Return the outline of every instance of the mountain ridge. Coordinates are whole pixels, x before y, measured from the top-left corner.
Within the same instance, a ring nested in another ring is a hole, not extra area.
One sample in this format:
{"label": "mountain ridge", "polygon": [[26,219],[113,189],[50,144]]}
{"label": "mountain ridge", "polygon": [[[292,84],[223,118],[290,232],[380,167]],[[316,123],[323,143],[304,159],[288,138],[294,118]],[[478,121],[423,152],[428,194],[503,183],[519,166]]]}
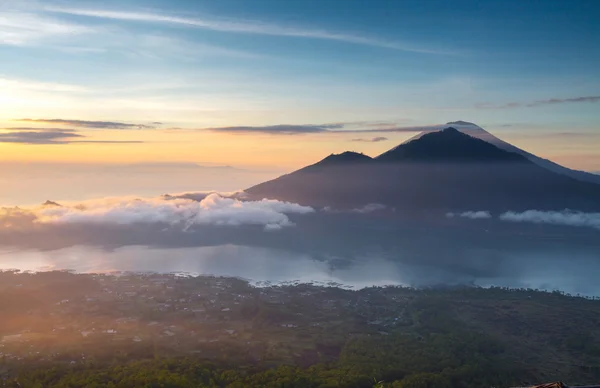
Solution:
{"label": "mountain ridge", "polygon": [[521,154],[504,150],[490,143],[451,127],[439,131],[423,134],[390,150],[375,158],[354,152],[332,155],[314,164],[275,179],[247,188],[246,193],[252,198],[271,198],[320,207],[355,208],[371,203],[377,203],[396,208],[402,213],[418,213],[479,210],[498,211],[553,210],[573,209],[583,211],[600,211],[600,185],[575,179],[540,166]]}
{"label": "mountain ridge", "polygon": [[[470,122],[459,120],[460,121],[449,122],[445,125],[452,125],[456,126],[458,130],[473,137],[478,138],[494,145],[501,149],[522,155],[534,163],[544,168],[557,173],[568,176],[581,181],[600,184],[600,175],[579,170],[568,168],[558,164],[550,160],[540,157],[511,144],[495,136],[476,124]],[[421,133],[406,141],[405,143],[409,142],[425,134]]]}
{"label": "mountain ridge", "polygon": [[504,151],[492,144],[463,133],[452,127],[447,127],[440,131],[427,133],[420,137],[409,142],[405,142],[373,159],[384,162],[397,162],[405,160],[431,161],[442,160],[459,162],[472,161],[484,162],[497,161],[525,162],[525,158],[517,154]]}

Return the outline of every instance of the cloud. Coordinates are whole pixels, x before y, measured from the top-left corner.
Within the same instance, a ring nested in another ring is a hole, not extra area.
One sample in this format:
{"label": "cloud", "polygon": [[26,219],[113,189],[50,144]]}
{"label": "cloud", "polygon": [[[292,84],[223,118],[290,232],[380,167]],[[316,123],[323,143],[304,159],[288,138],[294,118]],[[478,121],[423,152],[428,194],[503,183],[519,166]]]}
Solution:
{"label": "cloud", "polygon": [[[387,209],[386,205],[375,203],[371,203],[359,208],[347,209],[336,209],[329,206],[323,207],[322,211],[326,213],[352,213],[365,214],[383,210]],[[392,210],[395,211],[395,209]]]}
{"label": "cloud", "polygon": [[294,125],[280,124],[282,125],[260,126],[241,126],[227,127],[205,128],[208,130],[218,132],[241,133],[254,133],[277,134],[282,134],[289,135],[293,134],[316,133],[326,132],[336,128],[343,128],[343,124],[304,125]]}
{"label": "cloud", "polygon": [[73,133],[78,131],[74,129],[53,128],[51,127],[37,127],[39,128],[31,127],[9,127],[5,128],[1,128],[2,130],[7,131],[24,131],[45,132],[54,132]]}
{"label": "cloud", "polygon": [[89,33],[92,29],[89,27],[39,15],[30,12],[14,11],[5,8],[4,3],[2,6],[3,10],[0,14],[0,44],[18,46],[28,45],[38,41],[45,40],[54,37],[62,37]]}
{"label": "cloud", "polygon": [[12,208],[0,207],[0,229],[20,229],[27,226],[31,224],[35,221],[36,217],[34,213],[28,210],[17,208]]}
{"label": "cloud", "polygon": [[70,142],[74,139],[82,138],[85,136],[69,131],[40,131],[36,132],[32,131],[16,131],[18,132],[0,133],[0,143],[11,143],[34,144],[66,144]]}
{"label": "cloud", "polygon": [[459,217],[463,218],[476,219],[488,219],[492,218],[492,216],[490,212],[486,211],[465,211],[467,212],[458,213],[454,213],[450,212],[445,215],[449,218]]}
{"label": "cloud", "polygon": [[514,102],[510,102],[505,104],[498,105],[489,103],[481,103],[476,105],[476,108],[481,109],[510,109],[528,107],[536,107],[548,105],[553,105],[567,103],[591,103],[600,102],[600,96],[582,96],[584,97],[565,98],[561,99],[557,98],[553,98],[544,100],[539,100],[527,103]]}
{"label": "cloud", "polygon": [[171,197],[163,197],[147,199],[129,198],[108,198],[67,205],[47,202],[38,208],[27,210],[15,209],[3,209],[0,213],[0,225],[10,225],[29,220],[32,224],[55,225],[75,224],[92,225],[123,225],[146,224],[164,224],[186,230],[197,225],[228,226],[257,225],[269,230],[277,230],[294,225],[287,214],[306,214],[314,212],[313,208],[291,203],[265,199],[258,201],[242,201],[212,193],[197,201],[190,199]]}
{"label": "cloud", "polygon": [[593,103],[596,102],[600,102],[600,96],[588,96],[584,97],[581,97],[561,99],[552,98],[552,99],[534,101],[526,106],[530,107],[544,105],[548,105],[566,103],[572,103],[589,102]]}
{"label": "cloud", "polygon": [[142,141],[129,141],[107,140],[78,140],[86,137],[83,135],[79,134],[72,130],[65,130],[45,128],[40,130],[28,129],[17,131],[13,131],[6,133],[0,133],[0,143],[34,144],[54,145],[61,144],[81,143],[120,144],[124,143],[128,144],[137,143],[142,143]]}
{"label": "cloud", "polygon": [[222,19],[192,18],[153,13],[114,11],[107,10],[52,7],[47,7],[45,11],[81,16],[118,20],[154,23],[163,23],[174,24],[182,26],[223,32],[278,36],[304,38],[336,41],[354,44],[427,54],[450,55],[456,54],[454,52],[423,47],[396,41],[390,41],[369,37],[345,33],[335,32],[317,29],[307,29],[287,27],[257,21]]}
{"label": "cloud", "polygon": [[79,93],[87,91],[87,88],[77,85],[60,83],[48,82],[42,82],[16,78],[10,78],[0,77],[0,89],[9,91],[20,90],[38,91],[56,93],[56,92],[65,93]]}
{"label": "cloud", "polygon": [[151,125],[135,124],[119,122],[101,121],[74,120],[62,119],[35,119],[26,118],[22,119],[15,119],[14,121],[45,124],[74,126],[79,128],[98,129],[155,129],[156,127]]}
{"label": "cloud", "polygon": [[[449,126],[440,124],[436,125],[418,126],[395,126],[392,124],[384,124],[380,122],[363,122],[359,123],[353,122],[347,123],[307,124],[299,125],[285,124],[261,126],[243,126],[223,127],[203,128],[199,129],[217,132],[232,133],[279,134],[283,135],[304,134],[319,134],[324,133],[347,134],[392,133],[404,133],[436,131]],[[352,141],[369,141],[373,142],[388,140],[383,137],[377,137],[373,139],[355,139]],[[354,128],[358,126],[369,127],[362,129],[345,129],[348,128]]]}
{"label": "cloud", "polygon": [[416,133],[433,131],[437,131],[442,129],[448,127],[448,124],[436,124],[420,126],[401,126],[392,124],[372,123],[365,122],[361,126],[364,128],[354,129],[343,129],[348,127],[353,128],[359,126],[355,123],[343,123],[342,128],[329,130],[330,133],[353,134],[364,134],[387,133]]}
{"label": "cloud", "polygon": [[581,227],[590,227],[600,229],[600,213],[586,213],[567,210],[559,211],[548,211],[529,210],[522,212],[507,212],[499,216],[501,221],[516,222],[526,222],[538,224],[546,224]]}
{"label": "cloud", "polygon": [[356,208],[351,210],[352,212],[357,213],[364,214],[382,210],[386,209],[386,206],[382,204],[374,203],[370,203],[360,208]]}
{"label": "cloud", "polygon": [[353,142],[378,142],[390,140],[388,138],[384,137],[374,137],[370,139],[357,138],[355,139],[350,140]]}

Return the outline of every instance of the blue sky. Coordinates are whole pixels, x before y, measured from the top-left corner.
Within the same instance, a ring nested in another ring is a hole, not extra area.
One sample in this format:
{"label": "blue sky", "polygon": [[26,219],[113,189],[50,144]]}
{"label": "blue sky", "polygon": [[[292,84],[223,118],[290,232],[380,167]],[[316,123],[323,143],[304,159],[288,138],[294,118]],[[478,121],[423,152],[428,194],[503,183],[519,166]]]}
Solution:
{"label": "blue sky", "polygon": [[[600,149],[600,1],[488,1],[228,0],[210,1],[156,0],[134,1],[0,1],[0,104],[0,125],[10,128],[18,118],[119,121],[137,123],[161,122],[166,127],[197,129],[218,127],[382,121],[411,126],[441,123],[460,119],[475,122],[508,140],[519,142],[540,153],[560,158],[564,163],[600,171],[600,155],[592,148]],[[169,135],[143,134],[140,141],[168,142]],[[364,145],[373,153],[394,144]],[[347,139],[339,139],[339,149],[347,145]],[[530,137],[545,136],[541,144]],[[106,141],[97,131],[91,136]]]}

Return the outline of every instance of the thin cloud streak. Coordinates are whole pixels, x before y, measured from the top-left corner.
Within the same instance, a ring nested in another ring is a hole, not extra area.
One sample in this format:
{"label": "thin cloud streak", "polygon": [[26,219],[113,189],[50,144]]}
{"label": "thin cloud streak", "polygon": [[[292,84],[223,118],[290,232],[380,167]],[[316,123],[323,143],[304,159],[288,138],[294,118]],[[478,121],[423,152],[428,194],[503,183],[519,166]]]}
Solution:
{"label": "thin cloud streak", "polygon": [[[410,133],[419,132],[436,131],[449,126],[449,125],[408,126],[404,127],[382,127],[378,124],[373,125],[375,128],[361,129],[343,129],[347,126],[355,124],[353,123],[333,123],[331,124],[315,124],[297,125],[285,124],[262,126],[245,126],[223,127],[203,128],[197,129],[200,130],[228,133],[265,134],[280,135],[315,134],[347,134],[392,133]],[[383,137],[376,137],[372,139],[355,139],[352,141],[383,141],[388,139]],[[371,125],[365,122],[365,126]]]}
{"label": "thin cloud streak", "polygon": [[506,212],[499,216],[499,220],[510,222],[525,222],[539,224],[548,224],[565,226],[586,227],[596,228],[600,230],[600,213],[586,213],[568,210],[560,211],[548,211],[528,210],[523,212]]}
{"label": "thin cloud streak", "polygon": [[65,36],[82,34],[91,32],[91,28],[81,25],[75,24],[40,16],[29,12],[21,12],[3,11],[0,15],[0,45],[22,46],[30,44],[37,41],[59,36],[63,37]]}
{"label": "thin cloud streak", "polygon": [[142,143],[142,141],[129,141],[107,140],[78,140],[86,137],[86,136],[76,133],[72,130],[51,130],[47,127],[46,130],[36,131],[24,130],[26,131],[17,131],[5,133],[0,133],[0,143],[26,144],[33,145],[60,145],[78,143],[120,144],[127,144]]}
{"label": "thin cloud streak", "polygon": [[350,140],[353,142],[372,142],[370,143],[377,142],[385,141],[390,140],[386,137],[375,137],[370,139],[358,138]]}
{"label": "thin cloud streak", "polygon": [[25,90],[34,91],[66,93],[78,93],[85,92],[88,90],[81,86],[77,85],[35,81],[22,79],[0,77],[0,89],[13,91],[14,90]]}
{"label": "thin cloud streak", "polygon": [[0,133],[0,143],[9,143],[32,144],[68,144],[72,139],[82,138],[85,136],[69,131],[41,131],[37,132],[31,131],[19,131],[21,132]]}
{"label": "thin cloud streak", "polygon": [[217,132],[238,133],[256,133],[269,134],[288,135],[312,133],[317,133],[328,132],[334,128],[343,128],[343,124],[304,125],[295,125],[279,124],[281,125],[261,126],[244,126],[224,127],[206,128],[205,130]]}
{"label": "thin cloud streak", "polygon": [[101,121],[74,120],[62,119],[33,119],[26,118],[22,119],[16,119],[13,121],[45,124],[64,125],[92,129],[155,129],[156,127],[152,125],[135,124],[119,122]]}
{"label": "thin cloud streak", "polygon": [[593,103],[600,102],[600,96],[581,96],[583,97],[565,98],[561,99],[557,98],[552,98],[543,100],[539,100],[527,103],[514,102],[510,102],[505,104],[499,105],[488,103],[484,103],[476,104],[475,108],[482,109],[511,109],[527,107],[535,107],[568,103]]}
{"label": "thin cloud streak", "polygon": [[480,219],[491,219],[492,217],[491,213],[488,211],[465,211],[467,212],[458,213],[454,213],[450,212],[446,214],[446,217],[451,218],[457,217],[466,218],[477,220]]}
{"label": "thin cloud streak", "polygon": [[131,21],[176,24],[191,27],[223,32],[306,38],[337,41],[361,45],[427,54],[448,55],[455,55],[455,52],[413,46],[405,43],[381,40],[374,38],[316,29],[307,29],[291,28],[254,21],[206,19],[202,18],[189,18],[174,16],[167,16],[159,14],[102,10],[53,7],[47,7],[45,11],[81,16]]}
{"label": "thin cloud streak", "polygon": [[52,128],[52,127],[48,128],[40,127],[41,128],[29,127],[8,127],[6,128],[2,128],[2,130],[7,131],[24,131],[45,132],[54,132],[73,133],[77,131],[73,129]]}

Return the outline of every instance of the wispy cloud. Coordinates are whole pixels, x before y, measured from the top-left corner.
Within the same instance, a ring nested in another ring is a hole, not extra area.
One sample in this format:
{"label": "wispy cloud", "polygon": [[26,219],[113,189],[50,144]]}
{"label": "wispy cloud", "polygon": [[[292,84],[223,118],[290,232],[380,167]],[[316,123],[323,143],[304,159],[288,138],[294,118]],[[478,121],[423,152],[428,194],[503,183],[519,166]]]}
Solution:
{"label": "wispy cloud", "polygon": [[378,133],[418,133],[423,132],[436,131],[444,128],[450,126],[446,124],[433,124],[435,125],[417,126],[375,126],[362,129],[351,129],[333,130],[329,132],[338,133],[359,134]]}
{"label": "wispy cloud", "polygon": [[61,144],[84,143],[116,144],[125,143],[129,144],[134,143],[143,143],[139,141],[99,140],[83,140],[86,136],[77,133],[72,130],[65,130],[45,128],[37,131],[33,130],[13,131],[6,133],[0,133],[0,143],[9,143],[37,145],[56,145]]}
{"label": "wispy cloud", "polygon": [[528,107],[532,107],[544,105],[549,105],[565,103],[576,103],[589,102],[593,103],[596,102],[600,102],[600,96],[584,96],[586,97],[581,97],[561,99],[552,98],[552,99],[534,101],[534,102],[527,104]]}
{"label": "wispy cloud", "polygon": [[600,229],[600,213],[585,213],[566,210],[562,211],[548,211],[529,210],[522,212],[507,212],[499,216],[500,220],[512,222],[526,222],[538,224],[548,224],[568,226],[589,227]]}
{"label": "wispy cloud", "polygon": [[[317,124],[294,125],[288,124],[284,124],[264,126],[245,126],[223,127],[203,128],[199,129],[217,132],[232,133],[264,134],[283,135],[306,134],[321,134],[325,133],[334,134],[347,134],[392,133],[406,133],[430,131],[438,130],[449,125],[409,126],[401,126],[383,125],[379,122],[370,123],[366,122],[358,124],[354,122],[346,123],[341,122],[339,123]],[[375,137],[371,139],[354,139],[351,141],[356,141],[375,142],[388,140],[384,137]],[[348,129],[362,126],[367,127],[363,129]]]}
{"label": "wispy cloud", "polygon": [[316,133],[327,132],[335,128],[343,128],[343,124],[304,125],[294,125],[280,124],[282,125],[262,126],[244,126],[224,127],[206,128],[206,130],[218,132],[239,133],[252,133],[275,134],[283,134],[287,135],[311,133]]}
{"label": "wispy cloud", "polygon": [[451,218],[457,217],[473,219],[489,219],[493,217],[489,211],[465,211],[467,212],[457,213],[453,213],[451,212],[446,214],[446,217]]}
{"label": "wispy cloud", "polygon": [[[409,126],[395,126],[376,121],[374,122],[340,122],[320,124],[283,124],[259,126],[242,126],[214,127],[190,129],[180,128],[164,128],[168,131],[177,130],[209,131],[223,133],[256,134],[284,135],[319,134],[366,134],[389,133],[406,133],[436,131],[449,125]],[[80,129],[111,129],[115,130],[140,129],[155,129],[164,124],[157,122],[152,122],[148,124],[140,124],[111,121],[101,121],[58,119],[38,119],[25,118],[12,120],[32,124],[40,124],[72,127]],[[55,128],[15,127],[10,127],[3,130],[38,131],[67,131],[67,129]],[[356,142],[381,142],[389,139],[383,135],[370,138],[355,138],[350,140]]]}
{"label": "wispy cloud", "polygon": [[0,45],[23,46],[42,46],[46,49],[50,49],[76,55],[96,54],[110,52],[119,54],[149,58],[162,57],[172,57],[193,59],[211,56],[243,58],[247,59],[263,57],[255,53],[202,43],[193,42],[160,34],[142,34],[112,25],[86,24],[73,22],[73,18],[68,15],[57,13],[49,13],[23,0],[9,6],[3,6],[0,15]]}
{"label": "wispy cloud", "polygon": [[59,130],[57,131],[21,131],[6,133],[0,133],[0,143],[10,143],[33,144],[66,144],[75,139],[83,138],[85,136],[69,131],[63,131]]}
{"label": "wispy cloud", "polygon": [[428,54],[452,55],[454,52],[423,47],[401,42],[384,40],[376,38],[352,34],[317,29],[285,27],[278,25],[255,21],[222,19],[196,18],[183,17],[153,13],[114,11],[108,10],[53,7],[47,7],[45,11],[82,16],[131,21],[157,23],[166,23],[223,32],[281,36],[339,41],[348,43]]}
{"label": "wispy cloud", "polygon": [[355,142],[380,142],[390,140],[386,137],[374,137],[369,139],[359,138],[353,139],[350,141]]}
{"label": "wispy cloud", "polygon": [[482,103],[476,104],[476,108],[481,109],[511,109],[529,107],[537,107],[541,106],[561,104],[570,103],[591,103],[600,102],[600,96],[581,96],[583,97],[565,98],[554,98],[542,100],[538,100],[531,102],[511,102],[503,104]]}
{"label": "wispy cloud", "polygon": [[386,205],[375,203],[371,203],[359,208],[355,208],[351,210],[352,211],[350,212],[363,214],[370,213],[387,209]]}
{"label": "wispy cloud", "polygon": [[44,127],[34,128],[36,127],[9,127],[5,128],[1,128],[2,130],[7,131],[30,131],[43,132],[54,132],[73,133],[77,131],[74,129],[64,129],[60,128]]}
{"label": "wispy cloud", "polygon": [[48,82],[43,82],[13,78],[0,77],[0,89],[12,91],[21,90],[49,92],[74,93],[84,92],[88,89],[82,86],[69,84]]}
{"label": "wispy cloud", "polygon": [[153,125],[135,124],[121,122],[101,121],[76,120],[62,119],[35,119],[25,118],[23,119],[15,119],[14,121],[33,123],[56,125],[62,125],[71,126],[79,128],[98,129],[154,129],[157,127]]}
{"label": "wispy cloud", "polygon": [[0,14],[0,44],[21,46],[30,44],[34,42],[55,37],[62,37],[87,33],[91,31],[89,27],[52,18],[33,13],[7,10],[3,10]]}

